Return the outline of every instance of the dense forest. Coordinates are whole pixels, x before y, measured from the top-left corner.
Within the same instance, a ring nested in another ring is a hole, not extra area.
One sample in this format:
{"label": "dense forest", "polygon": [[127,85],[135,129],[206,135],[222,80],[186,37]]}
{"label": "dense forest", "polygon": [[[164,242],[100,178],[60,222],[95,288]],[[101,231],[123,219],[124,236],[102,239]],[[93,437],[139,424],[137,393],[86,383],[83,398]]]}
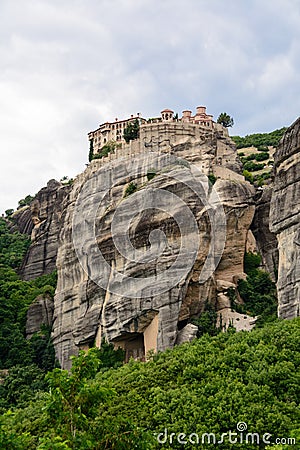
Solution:
{"label": "dense forest", "polygon": [[[98,349],[93,349],[74,358],[71,374],[64,370],[55,369],[46,375],[47,388],[38,392],[22,407],[11,408],[1,416],[0,449],[130,449],[183,448],[178,436],[182,433],[189,437],[184,449],[194,448],[198,435],[199,441],[196,448],[209,449],[207,433],[213,433],[219,441],[222,433],[235,432],[242,422],[250,433],[256,433],[261,438],[268,434],[268,443],[274,443],[276,439],[299,439],[300,352],[299,347],[299,318],[292,321],[280,321],[249,332],[236,333],[232,330],[212,337],[207,334],[192,342],[152,356],[147,363],[132,361],[119,368],[105,369]],[[226,441],[217,445],[222,449],[243,448],[268,448],[261,440],[259,447],[256,442],[232,443]],[[287,446],[271,448],[296,448]]]}

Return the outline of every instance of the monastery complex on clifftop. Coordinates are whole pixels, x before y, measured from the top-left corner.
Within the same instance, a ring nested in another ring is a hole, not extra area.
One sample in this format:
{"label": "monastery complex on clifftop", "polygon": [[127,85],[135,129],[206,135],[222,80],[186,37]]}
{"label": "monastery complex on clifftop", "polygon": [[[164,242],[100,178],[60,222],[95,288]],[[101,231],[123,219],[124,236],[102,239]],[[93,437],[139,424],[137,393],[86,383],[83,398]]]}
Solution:
{"label": "monastery complex on clifftop", "polygon": [[129,123],[135,123],[137,120],[139,124],[139,135],[140,141],[144,143],[145,147],[147,146],[147,141],[151,140],[155,137],[159,142],[167,138],[174,144],[179,136],[185,136],[196,137],[205,130],[216,130],[223,134],[228,135],[227,129],[221,125],[213,121],[213,116],[206,113],[206,106],[200,106],[196,108],[196,114],[192,116],[192,111],[186,110],[182,112],[182,117],[178,118],[171,109],[164,109],[161,113],[160,117],[146,119],[141,117],[140,113],[133,115],[128,119],[120,120],[117,117],[114,122],[107,122],[100,124],[97,129],[88,133],[88,137],[90,142],[93,147],[93,154],[97,154],[105,144],[111,141],[118,143],[122,146],[126,144],[123,134],[125,129]]}

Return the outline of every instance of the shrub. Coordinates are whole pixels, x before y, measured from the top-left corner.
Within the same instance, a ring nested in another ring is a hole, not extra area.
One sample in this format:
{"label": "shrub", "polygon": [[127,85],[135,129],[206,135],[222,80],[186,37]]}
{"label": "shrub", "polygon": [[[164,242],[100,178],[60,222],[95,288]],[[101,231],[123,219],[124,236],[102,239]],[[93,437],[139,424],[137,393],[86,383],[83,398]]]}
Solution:
{"label": "shrub", "polygon": [[247,181],[250,181],[248,182],[253,183],[253,176],[249,171],[245,170],[243,170],[243,175]]}
{"label": "shrub", "polygon": [[277,297],[275,284],[271,279],[268,273],[258,268],[261,263],[261,258],[259,254],[250,252],[245,254],[244,261],[244,271],[246,272],[247,276],[246,280],[239,280],[238,285],[238,290],[240,295],[244,302],[244,311],[253,315],[258,315],[260,316],[257,322],[258,327],[267,322],[277,319]]}
{"label": "shrub", "polygon": [[211,336],[214,336],[220,332],[220,330],[217,326],[217,313],[214,307],[206,300],[204,308],[204,310],[198,318],[191,319],[193,324],[198,326],[198,330],[197,335],[199,337],[207,333]]}
{"label": "shrub", "polygon": [[209,180],[212,185],[215,184],[216,180],[217,182],[217,177],[213,174],[209,174],[208,177]]}
{"label": "shrub", "polygon": [[152,168],[148,170],[147,173],[147,180],[149,181],[155,177],[156,175],[156,169],[152,169]]}
{"label": "shrub", "polygon": [[130,182],[126,188],[125,190],[124,197],[126,197],[130,195],[135,192],[136,192],[137,188],[137,185],[135,183],[131,182]]}
{"label": "shrub", "polygon": [[262,260],[260,255],[257,253],[250,252],[246,252],[244,256],[244,270],[246,274],[250,274],[253,270],[257,269],[260,265]]}
{"label": "shrub", "polygon": [[244,165],[244,169],[250,172],[258,171],[263,169],[265,165],[264,163],[258,164],[255,163],[251,161],[246,161]]}
{"label": "shrub", "polygon": [[34,196],[28,195],[23,199],[19,200],[18,205],[18,209],[24,207],[24,206],[28,206],[32,201],[34,198]]}
{"label": "shrub", "polygon": [[257,161],[263,161],[269,159],[270,156],[268,152],[262,152],[255,155],[256,162]]}
{"label": "shrub", "polygon": [[108,141],[101,149],[101,152],[92,155],[92,159],[101,159],[104,157],[108,156],[108,154],[115,151],[115,149],[120,147],[121,145],[122,144],[115,142],[117,141],[110,140],[112,141]]}

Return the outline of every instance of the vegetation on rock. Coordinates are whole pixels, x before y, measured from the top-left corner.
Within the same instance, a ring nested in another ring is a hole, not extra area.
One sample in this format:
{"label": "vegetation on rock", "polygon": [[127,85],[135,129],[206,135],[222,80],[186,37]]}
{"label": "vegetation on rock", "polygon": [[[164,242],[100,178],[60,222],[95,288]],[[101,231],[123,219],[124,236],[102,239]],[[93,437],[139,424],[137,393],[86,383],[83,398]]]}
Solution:
{"label": "vegetation on rock", "polygon": [[130,182],[127,186],[125,190],[124,197],[126,197],[137,191],[137,186],[134,182]]}
{"label": "vegetation on rock", "polygon": [[268,146],[272,146],[276,147],[287,129],[288,128],[284,127],[283,128],[275,130],[269,133],[259,133],[248,135],[244,137],[236,136],[231,136],[235,143],[238,149],[243,148],[251,147],[252,146],[256,148],[261,151],[268,151]]}
{"label": "vegetation on rock", "polygon": [[90,154],[91,159],[90,161],[94,159],[101,159],[104,157],[108,156],[108,154],[112,152],[113,153],[116,149],[116,148],[120,147],[120,144],[115,141],[112,140],[108,142],[101,148],[101,152],[100,153],[92,154],[92,155]]}
{"label": "vegetation on rock", "polygon": [[134,120],[136,121],[130,122],[128,124],[124,129],[124,131],[123,136],[127,144],[130,140],[134,140],[138,138],[139,136],[139,120],[137,119]]}
{"label": "vegetation on rock", "polygon": [[232,127],[234,125],[234,121],[232,117],[225,112],[224,112],[220,114],[217,120],[217,124],[218,123],[222,125],[227,128],[230,127]]}
{"label": "vegetation on rock", "polygon": [[263,270],[259,269],[261,262],[261,256],[255,253],[250,252],[245,254],[244,263],[244,269],[247,275],[245,280],[239,280],[238,285],[238,292],[244,303],[244,304],[237,303],[236,293],[232,291],[230,293],[231,302],[234,309],[238,312],[244,314],[248,314],[252,316],[259,316],[255,326],[261,326],[265,323],[275,321],[277,318],[277,302],[276,285],[271,279],[269,274]]}

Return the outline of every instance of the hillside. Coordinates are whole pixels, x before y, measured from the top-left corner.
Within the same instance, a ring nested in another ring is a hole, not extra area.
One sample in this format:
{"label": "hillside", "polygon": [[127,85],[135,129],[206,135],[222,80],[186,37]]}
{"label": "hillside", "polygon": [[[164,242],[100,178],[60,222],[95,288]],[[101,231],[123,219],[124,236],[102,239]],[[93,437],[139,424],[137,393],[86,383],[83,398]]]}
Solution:
{"label": "hillside", "polygon": [[[244,441],[240,444],[241,434],[232,435],[232,439],[238,437],[238,441],[230,442],[228,436],[223,436],[224,442],[217,444],[219,449],[247,448],[247,450],[258,448],[257,439],[261,439],[259,449],[269,448],[266,443],[287,442],[287,438],[299,438],[300,359],[299,340],[299,318],[291,321],[281,321],[250,332],[235,333],[231,331],[214,337],[206,335],[192,342],[153,356],[149,362],[143,363],[133,361],[118,369],[99,371],[99,355],[97,349],[91,349],[87,355],[82,354],[73,361],[72,374],[57,369],[47,377],[52,390],[47,394],[41,394],[23,410],[18,409],[2,416],[1,449],[83,449],[177,449],[183,448],[180,441],[186,440],[185,449],[194,449],[199,436],[200,442],[196,448],[207,450],[212,447],[214,437],[204,433],[213,433],[219,441],[223,432],[241,430]],[[245,438],[247,433],[256,433],[252,446],[252,437]],[[297,448],[285,445],[271,448]],[[156,440],[159,433],[160,443]]]}
{"label": "hillside", "polygon": [[276,148],[288,127],[283,127],[268,133],[256,133],[244,136],[245,137],[235,136],[231,136],[235,143],[238,149],[249,147],[255,147],[262,150],[262,147],[267,147],[271,146]]}

